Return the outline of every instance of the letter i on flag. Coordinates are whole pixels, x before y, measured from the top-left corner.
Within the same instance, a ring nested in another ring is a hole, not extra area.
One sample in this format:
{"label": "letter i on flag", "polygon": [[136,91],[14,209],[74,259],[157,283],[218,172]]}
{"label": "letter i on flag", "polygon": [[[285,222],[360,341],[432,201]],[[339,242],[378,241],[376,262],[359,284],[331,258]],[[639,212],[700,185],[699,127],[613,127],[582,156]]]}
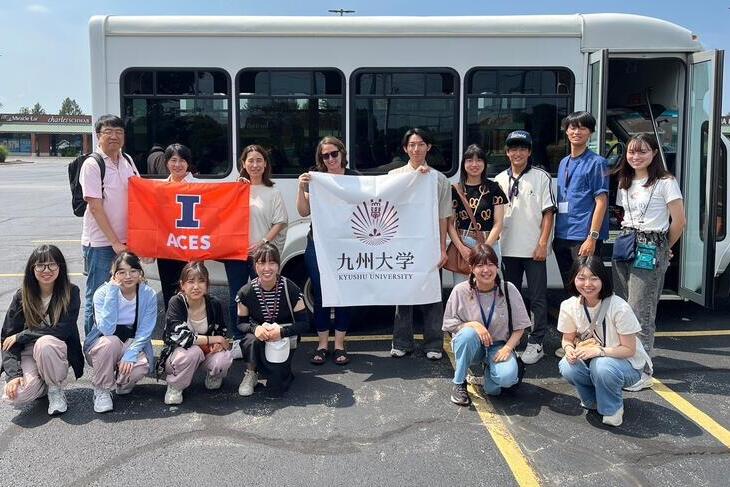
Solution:
{"label": "letter i on flag", "polygon": [[250,184],[238,182],[208,184],[174,183],[132,177],[129,182],[128,225],[128,247],[135,253],[143,257],[167,258],[188,261],[194,260],[219,259],[246,260],[248,255],[249,213]]}

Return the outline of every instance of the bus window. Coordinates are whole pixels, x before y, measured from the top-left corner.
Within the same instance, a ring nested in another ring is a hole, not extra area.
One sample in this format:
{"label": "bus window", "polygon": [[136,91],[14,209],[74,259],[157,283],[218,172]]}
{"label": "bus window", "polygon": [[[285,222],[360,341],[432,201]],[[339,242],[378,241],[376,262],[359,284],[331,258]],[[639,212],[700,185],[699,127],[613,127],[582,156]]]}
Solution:
{"label": "bus window", "polygon": [[466,89],[465,104],[465,135],[464,146],[474,143],[480,144],[487,152],[489,173],[494,176],[509,166],[504,149],[504,139],[513,130],[528,130],[533,138],[532,158],[534,163],[542,166],[552,174],[556,174],[560,160],[568,153],[569,148],[560,128],[561,120],[574,109],[574,78],[570,70],[563,68],[474,68],[467,73],[465,84]]}
{"label": "bus window", "polygon": [[231,142],[227,128],[232,121],[229,107],[230,81],[224,70],[168,69],[162,70],[133,68],[122,73],[120,83],[122,88],[121,109],[126,129],[125,150],[132,156],[143,174],[149,173],[146,167],[147,156],[154,143],[164,147],[173,143],[181,143],[191,148],[197,175],[204,177],[223,177],[231,171]]}
{"label": "bus window", "polygon": [[351,139],[350,160],[358,171],[368,174],[382,173],[405,164],[408,159],[401,146],[402,137],[407,130],[414,127],[426,129],[432,134],[435,142],[428,156],[428,164],[450,176],[455,173],[458,159],[457,151],[459,82],[457,74],[453,70],[439,68],[417,69],[368,69],[357,70],[351,77]]}
{"label": "bus window", "polygon": [[251,144],[258,144],[269,150],[273,174],[277,176],[297,176],[314,165],[314,153],[319,140],[325,136],[334,136],[342,139],[345,125],[344,96],[344,76],[340,71],[332,69],[245,69],[239,72],[237,81],[239,110],[239,149]]}

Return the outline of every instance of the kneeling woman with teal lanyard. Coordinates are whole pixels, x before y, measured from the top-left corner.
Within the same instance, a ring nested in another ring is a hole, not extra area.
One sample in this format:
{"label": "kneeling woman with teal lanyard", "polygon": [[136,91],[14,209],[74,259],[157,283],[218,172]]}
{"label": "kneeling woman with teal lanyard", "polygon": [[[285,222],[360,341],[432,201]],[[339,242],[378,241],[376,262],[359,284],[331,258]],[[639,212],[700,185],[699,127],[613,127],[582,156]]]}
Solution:
{"label": "kneeling woman with teal lanyard", "polygon": [[532,325],[517,287],[508,282],[503,284],[498,274],[498,256],[488,244],[478,244],[470,254],[469,262],[472,271],[468,281],[457,284],[453,289],[445,309],[442,329],[452,334],[452,346],[456,362],[451,397],[451,401],[464,407],[471,403],[466,388],[466,375],[470,365],[481,362],[485,365],[484,380],[484,392],[490,395],[500,395],[502,388],[512,387],[519,382],[519,366],[514,349],[519,343],[525,329]]}

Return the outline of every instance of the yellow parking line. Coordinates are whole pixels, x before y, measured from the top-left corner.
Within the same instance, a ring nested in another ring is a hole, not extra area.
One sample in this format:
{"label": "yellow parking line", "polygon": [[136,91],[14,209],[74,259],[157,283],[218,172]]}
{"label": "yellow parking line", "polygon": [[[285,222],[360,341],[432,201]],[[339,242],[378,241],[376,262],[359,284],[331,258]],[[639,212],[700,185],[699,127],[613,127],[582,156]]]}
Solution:
{"label": "yellow parking line", "polygon": [[655,335],[657,337],[694,337],[717,336],[725,336],[730,335],[730,330],[705,330],[703,331],[685,331],[663,332],[656,332]]}
{"label": "yellow parking line", "polygon": [[660,396],[672,405],[676,409],[698,425],[722,443],[725,447],[730,448],[730,432],[711,418],[711,417],[697,408],[677,393],[673,391],[662,382],[655,377],[652,389]]}
{"label": "yellow parking line", "polygon": [[[392,341],[392,335],[354,335],[352,336],[348,335],[346,341],[351,342],[386,341]],[[314,336],[309,336],[305,337],[301,337],[301,342],[308,343],[313,343],[318,342],[318,337]],[[161,340],[152,340],[153,346],[163,347],[165,343]],[[413,338],[418,340],[423,339],[423,334],[416,334]],[[334,337],[330,337],[328,341],[334,341]]]}
{"label": "yellow parking line", "polygon": [[[474,386],[470,384],[468,388],[472,399],[472,403],[477,411],[484,425],[509,467],[518,485],[523,487],[530,486],[540,486],[539,478],[515,439],[489,400],[481,396]],[[453,368],[455,366],[455,361],[449,339],[445,347]]]}
{"label": "yellow parking line", "polygon": [[[22,273],[11,273],[7,274],[0,274],[0,278],[9,278],[18,277],[22,277],[25,275]],[[68,273],[69,276],[74,277],[81,276],[84,274],[80,273]]]}
{"label": "yellow parking line", "polygon": [[43,240],[31,240],[31,243],[36,244],[44,244],[65,243],[79,243],[82,241],[79,239],[45,239]]}

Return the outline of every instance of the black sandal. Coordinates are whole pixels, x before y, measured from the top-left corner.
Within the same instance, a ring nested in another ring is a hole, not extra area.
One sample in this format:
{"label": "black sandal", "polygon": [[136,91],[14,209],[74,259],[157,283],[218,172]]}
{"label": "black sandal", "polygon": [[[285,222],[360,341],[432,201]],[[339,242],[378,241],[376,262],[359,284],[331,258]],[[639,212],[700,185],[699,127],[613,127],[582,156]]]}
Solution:
{"label": "black sandal", "polygon": [[333,356],[333,362],[338,365],[345,365],[351,361],[347,353],[344,349],[334,349]]}
{"label": "black sandal", "polygon": [[328,349],[316,349],[312,356],[310,360],[311,363],[317,365],[321,365],[325,363],[327,358],[328,353]]}

